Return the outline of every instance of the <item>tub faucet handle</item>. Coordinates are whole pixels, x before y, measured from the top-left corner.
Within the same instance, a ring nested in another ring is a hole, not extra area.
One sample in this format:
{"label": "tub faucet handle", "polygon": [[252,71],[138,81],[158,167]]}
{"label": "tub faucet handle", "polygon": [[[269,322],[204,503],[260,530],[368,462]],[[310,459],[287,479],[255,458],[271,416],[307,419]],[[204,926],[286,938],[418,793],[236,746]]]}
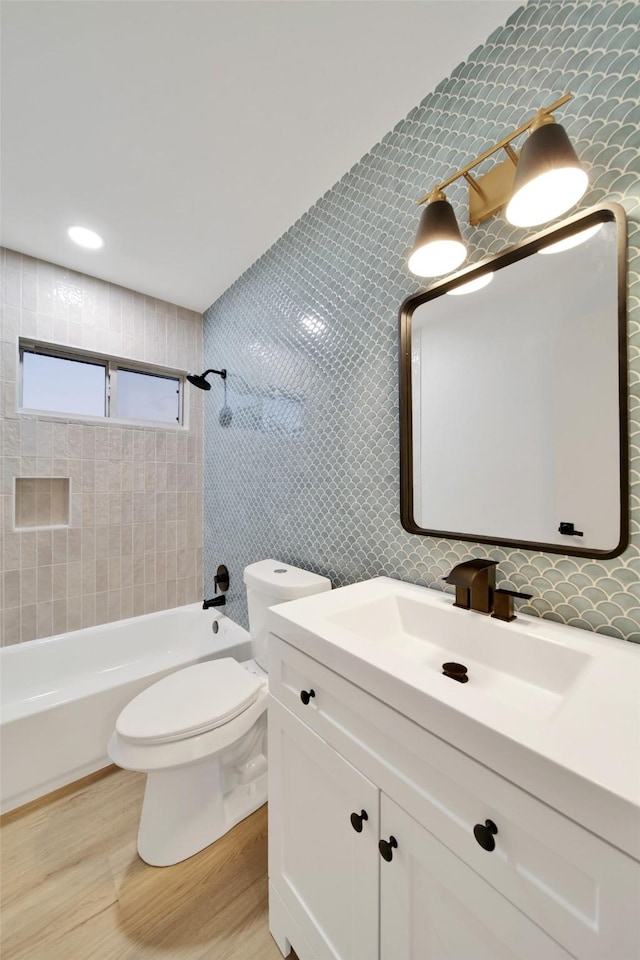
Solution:
{"label": "tub faucet handle", "polygon": [[214,577],[214,593],[218,593],[218,586],[221,593],[225,593],[229,588],[230,579],[228,570],[226,566],[221,564],[220,564]]}

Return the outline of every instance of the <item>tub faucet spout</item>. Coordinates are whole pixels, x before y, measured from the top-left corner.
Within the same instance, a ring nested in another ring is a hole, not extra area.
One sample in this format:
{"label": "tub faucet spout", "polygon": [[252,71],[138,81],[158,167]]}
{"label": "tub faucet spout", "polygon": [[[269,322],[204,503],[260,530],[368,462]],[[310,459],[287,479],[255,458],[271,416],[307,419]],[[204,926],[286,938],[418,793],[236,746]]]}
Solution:
{"label": "tub faucet spout", "polygon": [[203,605],[202,609],[206,610],[211,607],[213,607],[225,605],[226,599],[224,595],[220,595],[213,598],[203,600]]}

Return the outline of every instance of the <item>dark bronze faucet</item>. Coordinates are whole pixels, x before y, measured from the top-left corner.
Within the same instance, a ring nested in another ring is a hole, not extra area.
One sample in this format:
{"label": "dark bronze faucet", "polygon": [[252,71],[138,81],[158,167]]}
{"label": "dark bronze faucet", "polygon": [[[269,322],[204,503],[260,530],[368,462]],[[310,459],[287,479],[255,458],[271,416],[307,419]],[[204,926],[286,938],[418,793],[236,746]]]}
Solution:
{"label": "dark bronze faucet", "polygon": [[221,606],[226,604],[226,599],[224,595],[220,595],[210,599],[204,599],[202,609],[206,610],[212,607]]}
{"label": "dark bronze faucet", "polygon": [[456,590],[455,606],[487,614],[493,611],[495,585],[496,581],[495,572],[497,561],[475,558],[463,562],[455,566],[447,577],[443,578],[446,582],[455,586]]}
{"label": "dark bronze faucet", "polygon": [[446,582],[455,586],[456,592],[455,606],[486,614],[507,622],[516,619],[513,609],[514,598],[531,599],[531,594],[495,588],[497,561],[485,559],[471,559],[455,566],[447,577],[443,578]]}

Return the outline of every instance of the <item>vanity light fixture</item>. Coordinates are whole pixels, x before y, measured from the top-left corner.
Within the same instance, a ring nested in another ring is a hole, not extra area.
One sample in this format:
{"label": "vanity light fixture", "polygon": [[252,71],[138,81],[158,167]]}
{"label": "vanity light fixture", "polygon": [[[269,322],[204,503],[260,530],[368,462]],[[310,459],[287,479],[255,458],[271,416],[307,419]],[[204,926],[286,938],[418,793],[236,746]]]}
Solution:
{"label": "vanity light fixture", "polygon": [[587,175],[581,165],[564,128],[555,122],[550,113],[540,110],[533,122],[530,135],[523,146],[517,166],[513,186],[513,192],[505,211],[506,219],[514,225],[525,227],[539,225],[560,216],[577,203],[585,193],[588,185]]}
{"label": "vanity light fixture", "polygon": [[[469,223],[474,226],[497,213],[506,206],[506,218],[516,226],[533,226],[558,217],[579,201],[586,190],[588,181],[564,128],[555,122],[552,113],[571,98],[571,94],[566,94],[551,105],[540,109],[533,117],[419,199],[418,204],[426,204],[420,223],[413,251],[408,262],[409,269],[418,276],[439,276],[456,268],[465,259],[466,251],[453,211],[443,192],[450,184],[463,177],[469,185]],[[475,178],[470,171],[501,149],[508,156],[482,176]],[[519,155],[512,146],[512,141],[530,129],[530,134]]]}
{"label": "vanity light fixture", "polygon": [[418,276],[439,276],[453,270],[463,262],[467,253],[466,246],[463,242],[453,208],[441,189],[436,188],[426,199],[426,206],[422,214],[413,251],[408,262],[409,269]]}

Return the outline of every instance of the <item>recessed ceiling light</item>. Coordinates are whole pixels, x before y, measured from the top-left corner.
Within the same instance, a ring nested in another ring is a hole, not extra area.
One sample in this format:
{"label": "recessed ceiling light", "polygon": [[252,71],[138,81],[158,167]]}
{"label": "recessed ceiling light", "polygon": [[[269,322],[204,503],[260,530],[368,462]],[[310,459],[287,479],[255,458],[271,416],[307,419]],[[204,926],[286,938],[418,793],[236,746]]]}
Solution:
{"label": "recessed ceiling light", "polygon": [[103,240],[96,232],[84,227],[75,225],[68,228],[68,236],[76,243],[88,249],[100,249],[104,244]]}

